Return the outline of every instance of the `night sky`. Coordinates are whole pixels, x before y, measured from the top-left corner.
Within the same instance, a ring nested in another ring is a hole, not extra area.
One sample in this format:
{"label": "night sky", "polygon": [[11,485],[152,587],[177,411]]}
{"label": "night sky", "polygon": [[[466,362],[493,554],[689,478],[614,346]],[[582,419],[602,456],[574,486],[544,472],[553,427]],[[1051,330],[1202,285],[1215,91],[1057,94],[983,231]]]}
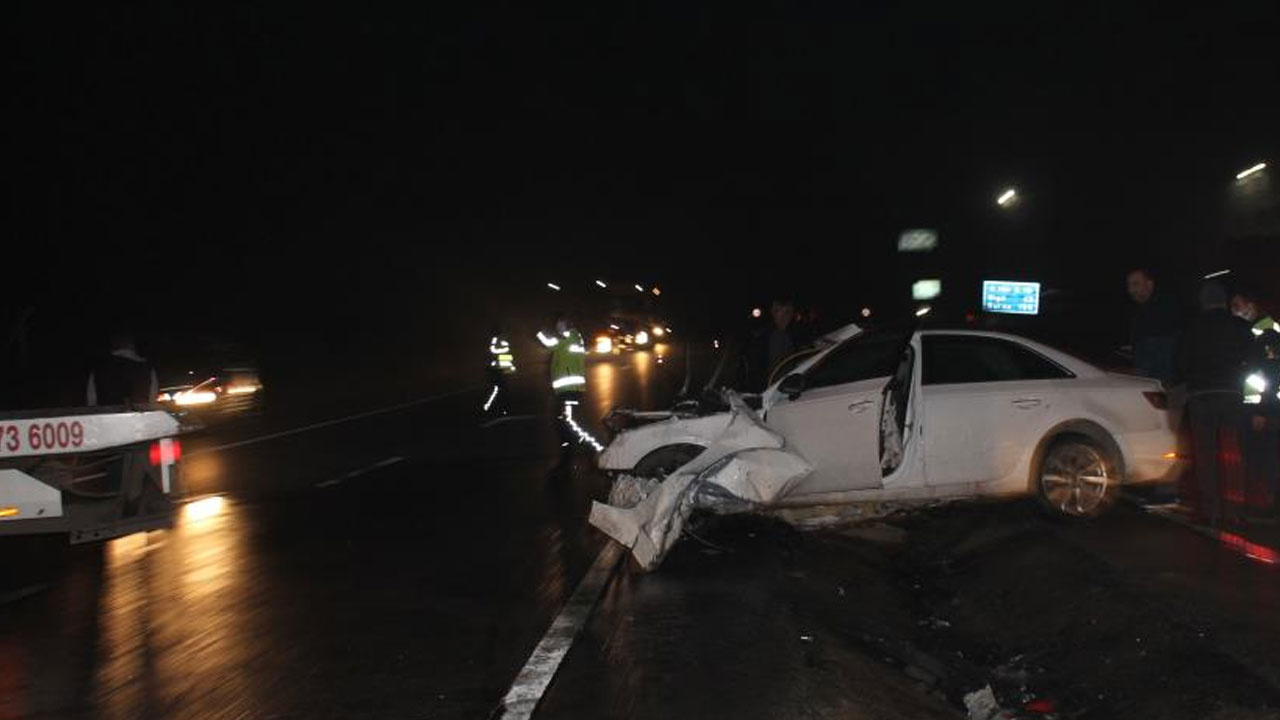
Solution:
{"label": "night sky", "polygon": [[[710,322],[784,291],[838,316],[863,304],[904,308],[910,279],[941,275],[948,309],[960,312],[976,302],[976,280],[991,275],[1035,279],[1118,311],[1105,321],[1123,327],[1123,271],[1132,264],[1151,264],[1178,285],[1249,253],[1251,268],[1280,265],[1280,224],[1273,185],[1234,186],[1234,173],[1264,159],[1280,170],[1280,86],[1272,16],[1238,9],[1186,12],[1151,3],[1133,10],[1077,2],[1052,11],[1034,2],[975,11],[973,4],[707,4],[609,3],[537,16],[525,5],[405,3],[323,10],[310,3],[278,2],[195,7],[27,4],[9,17],[6,50],[9,227],[6,237],[6,308],[31,297],[41,307],[82,308],[99,328],[122,316],[150,331],[235,318],[245,336],[324,336],[329,343],[468,331],[518,306],[528,311],[546,280],[661,283],[671,316]],[[906,227],[937,227],[943,247],[933,256],[904,258],[893,252],[897,234]],[[1009,213],[993,199],[1006,186],[1017,186],[1025,201]]]}

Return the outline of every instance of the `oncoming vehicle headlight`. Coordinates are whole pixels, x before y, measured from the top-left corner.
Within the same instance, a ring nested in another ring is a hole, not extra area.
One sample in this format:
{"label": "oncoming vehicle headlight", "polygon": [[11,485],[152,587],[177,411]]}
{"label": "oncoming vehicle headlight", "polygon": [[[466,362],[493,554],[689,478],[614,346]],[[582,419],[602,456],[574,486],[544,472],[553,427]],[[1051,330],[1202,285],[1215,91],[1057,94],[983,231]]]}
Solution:
{"label": "oncoming vehicle headlight", "polygon": [[1244,404],[1260,404],[1262,399],[1262,395],[1266,392],[1268,385],[1267,379],[1260,373],[1254,373],[1247,377],[1244,384]]}
{"label": "oncoming vehicle headlight", "polygon": [[1265,377],[1260,373],[1255,373],[1247,376],[1245,383],[1247,389],[1254,391],[1260,394],[1266,391],[1268,382]]}
{"label": "oncoming vehicle headlight", "polygon": [[594,348],[596,353],[601,354],[608,354],[612,352],[613,343],[610,337],[606,336],[600,336],[596,338]]}
{"label": "oncoming vehicle headlight", "polygon": [[639,330],[635,335],[635,342],[639,345],[646,345],[649,341],[649,333],[643,330]]}
{"label": "oncoming vehicle headlight", "polygon": [[188,391],[178,393],[173,396],[173,401],[180,406],[186,406],[203,405],[213,403],[217,398],[217,393],[210,391]]}

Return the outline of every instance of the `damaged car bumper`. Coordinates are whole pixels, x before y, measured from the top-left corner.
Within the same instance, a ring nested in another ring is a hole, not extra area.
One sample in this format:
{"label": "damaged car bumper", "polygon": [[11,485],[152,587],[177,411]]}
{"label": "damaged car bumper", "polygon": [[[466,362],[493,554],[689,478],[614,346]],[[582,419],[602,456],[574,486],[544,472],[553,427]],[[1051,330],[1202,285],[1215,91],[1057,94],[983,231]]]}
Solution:
{"label": "damaged car bumper", "polygon": [[[679,538],[685,522],[695,509],[721,514],[744,512],[772,505],[813,469],[802,456],[786,449],[783,438],[763,425],[758,416],[737,395],[729,394],[730,412],[688,420],[674,420],[641,429],[645,435],[656,433],[670,440],[705,445],[705,451],[661,480],[624,475],[618,478],[609,504],[593,503],[589,522],[630,550],[640,567],[646,570],[656,567]],[[630,438],[624,433],[601,458],[602,468],[633,466],[640,447],[654,448],[653,438]]]}

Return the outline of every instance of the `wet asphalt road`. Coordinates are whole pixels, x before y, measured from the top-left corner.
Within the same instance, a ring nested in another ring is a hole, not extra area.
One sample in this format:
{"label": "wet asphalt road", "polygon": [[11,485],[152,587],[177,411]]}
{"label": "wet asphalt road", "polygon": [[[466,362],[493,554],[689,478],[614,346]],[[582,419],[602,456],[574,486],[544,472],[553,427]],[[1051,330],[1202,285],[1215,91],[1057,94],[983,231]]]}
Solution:
{"label": "wet asphalt road", "polygon": [[[0,718],[488,718],[604,542],[584,521],[591,500],[607,491],[585,456],[563,465],[550,423],[551,401],[532,372],[515,383],[514,418],[482,429],[476,413],[488,390],[480,386],[408,398],[414,405],[318,427],[334,415],[275,409],[186,439],[185,482],[195,500],[184,507],[175,529],[85,547],[25,541],[0,548],[7,569],[0,596]],[[1144,708],[1163,717],[1204,717],[1221,704],[1266,712],[1280,705],[1280,665],[1269,650],[1280,645],[1280,581],[1276,572],[1163,520],[1126,508],[1092,526],[1053,525],[1014,503],[940,510],[900,522],[908,539],[886,547],[835,531],[801,532],[768,518],[727,518],[700,525],[703,541],[685,538],[657,574],[637,574],[625,565],[615,573],[538,709],[537,717],[924,718],[961,716],[958,693],[998,680],[1011,658],[1033,656],[1064,669],[1044,672],[1035,688],[1091,718]],[[589,366],[588,427],[614,404],[661,408],[682,380],[680,362],[636,354]],[[1143,638],[1164,637],[1165,663],[1134,654],[1095,679],[1087,671],[1120,644],[1143,649],[1124,633],[1140,626]],[[1160,704],[1140,693],[1163,684],[1177,689]],[[1054,642],[1065,635],[1078,639],[1076,655]],[[923,624],[936,616],[950,617],[948,630]]]}
{"label": "wet asphalt road", "polygon": [[[0,718],[367,718],[483,717],[489,714],[604,542],[584,523],[590,499],[606,492],[584,456],[563,466],[550,422],[551,400],[534,373],[515,380],[513,413],[523,416],[482,429],[478,415],[487,387],[446,394],[411,407],[264,440],[254,439],[327,419],[278,411],[211,430],[185,441],[184,476],[188,492],[199,499],[183,507],[174,530],[131,536],[100,545],[68,547],[41,542],[11,543],[2,551],[27,558],[22,591],[35,593],[0,605]],[[589,426],[615,403],[661,405],[682,378],[649,352],[590,365]]]}

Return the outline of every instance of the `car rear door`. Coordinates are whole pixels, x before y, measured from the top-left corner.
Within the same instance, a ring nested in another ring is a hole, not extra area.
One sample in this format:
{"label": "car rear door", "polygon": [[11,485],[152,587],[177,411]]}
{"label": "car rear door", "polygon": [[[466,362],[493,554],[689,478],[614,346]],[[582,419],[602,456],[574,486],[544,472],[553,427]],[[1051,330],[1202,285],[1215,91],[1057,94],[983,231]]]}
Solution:
{"label": "car rear door", "polygon": [[923,420],[921,429],[925,446],[926,484],[935,485],[989,481],[1007,476],[1043,433],[1066,382],[1073,377],[1070,372],[1030,349],[1008,339],[977,335],[932,333],[922,336],[922,378]]}

